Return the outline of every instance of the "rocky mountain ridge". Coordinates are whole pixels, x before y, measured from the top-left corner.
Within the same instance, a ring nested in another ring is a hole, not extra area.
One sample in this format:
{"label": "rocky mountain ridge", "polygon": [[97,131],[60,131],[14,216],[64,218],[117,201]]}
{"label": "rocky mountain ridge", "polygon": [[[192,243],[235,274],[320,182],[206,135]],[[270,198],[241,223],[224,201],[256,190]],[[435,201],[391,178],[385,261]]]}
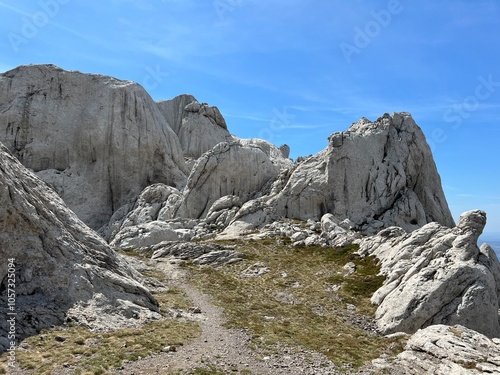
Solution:
{"label": "rocky mountain ridge", "polygon": [[[326,150],[295,162],[289,159],[289,146],[277,147],[261,139],[240,139],[230,133],[220,110],[185,94],[168,101],[155,102],[138,84],[109,77],[65,71],[52,65],[23,66],[0,75],[0,143],[4,144],[0,153],[0,200],[0,248],[3,256],[19,259],[20,305],[41,317],[37,320],[24,319],[23,337],[73,316],[83,322],[100,315],[102,306],[114,306],[116,326],[132,318],[140,321],[157,318],[157,303],[141,283],[141,277],[111,249],[148,248],[159,254],[196,254],[199,264],[233,262],[241,259],[239,254],[223,247],[183,245],[195,240],[239,238],[245,236],[260,238],[286,238],[295,246],[318,246],[339,247],[359,244],[361,256],[373,255],[379,258],[386,281],[371,299],[378,307],[376,319],[379,331],[384,334],[402,331],[413,335],[421,329],[434,335],[433,326],[458,324],[490,337],[500,336],[499,315],[500,265],[492,249],[476,245],[486,221],[486,213],[476,210],[464,214],[456,227],[451,216],[432,154],[420,128],[408,113],[385,114],[374,122],[362,118],[345,131],[331,134]],[[289,224],[297,219],[305,225]],[[72,292],[65,296],[67,284]]]}

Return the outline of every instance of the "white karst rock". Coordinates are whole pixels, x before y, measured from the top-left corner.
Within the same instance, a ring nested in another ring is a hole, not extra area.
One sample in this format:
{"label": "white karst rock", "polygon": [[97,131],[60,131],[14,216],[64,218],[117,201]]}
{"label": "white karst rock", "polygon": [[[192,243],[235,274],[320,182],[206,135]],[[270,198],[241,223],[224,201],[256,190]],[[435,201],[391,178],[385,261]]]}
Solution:
{"label": "white karst rock", "polygon": [[[103,239],[78,219],[74,213],[68,209],[60,197],[45,183],[28,170],[0,144],[0,257],[5,264],[0,269],[0,279],[2,283],[0,290],[0,315],[5,318],[8,312],[7,259],[14,258],[16,286],[15,291],[16,332],[18,341],[43,329],[58,325],[69,319],[94,328],[114,328],[126,325],[136,325],[148,319],[159,317],[157,303],[150,293],[140,282],[141,276],[135,271],[105,243]],[[0,353],[9,345],[6,341],[8,328],[6,318],[0,321]]]}
{"label": "white karst rock", "polygon": [[349,219],[362,229],[373,227],[377,230],[382,226],[398,225],[408,230],[416,229],[427,223],[435,221],[447,226],[454,225],[441,185],[440,177],[438,173],[429,147],[422,132],[408,113],[396,113],[391,116],[386,114],[373,123],[364,118],[352,125],[348,131],[336,133],[329,137],[329,145],[325,150],[300,162],[293,171],[281,179],[282,189],[273,189],[275,194],[269,201],[279,215],[291,218],[319,220],[324,213],[331,213],[339,220]]}
{"label": "white karst rock", "polygon": [[292,165],[291,161],[282,157],[280,151],[274,146],[264,141],[257,142],[239,140],[228,143],[222,142],[201,156],[196,162],[189,176],[177,214],[178,217],[199,218],[204,218],[215,201],[227,195],[237,195],[243,204],[251,199],[265,195],[279,175],[281,170]]}
{"label": "white karst rock", "polygon": [[188,172],[178,138],[155,103],[142,87],[135,83],[104,76],[62,70],[52,65],[31,65],[20,67],[0,75],[0,141],[27,167],[35,171],[39,177],[52,185],[72,210],[87,224],[96,229],[107,222],[114,211],[138,195],[148,185],[159,182],[180,188],[184,186]]}
{"label": "white karst rock", "polygon": [[437,223],[430,223],[419,229],[407,234],[401,228],[393,227],[382,230],[375,236],[366,238],[360,245],[361,254],[375,255],[381,261],[381,271],[387,278],[384,284],[372,297],[372,302],[377,305],[376,318],[379,329],[386,334],[400,331],[410,333],[434,324],[462,325],[490,337],[500,337],[499,312],[500,280],[500,264],[493,249],[486,244],[478,248],[477,241],[486,223],[486,215],[483,211],[476,210],[463,213],[456,228],[449,228]]}
{"label": "white karst rock", "polygon": [[183,152],[185,157],[196,159],[219,143],[231,141],[234,139],[227,129],[226,123],[218,108],[209,106],[204,103],[199,103],[192,95],[181,95],[171,100],[158,102],[158,106],[171,125],[179,138]]}
{"label": "white karst rock", "polygon": [[467,375],[490,374],[500,374],[500,340],[496,338],[492,340],[479,333],[459,325],[452,326],[434,325],[416,332],[409,340],[404,351],[394,359],[381,358],[373,361],[373,365],[377,369],[376,373],[396,375],[419,375],[423,374],[444,375]]}

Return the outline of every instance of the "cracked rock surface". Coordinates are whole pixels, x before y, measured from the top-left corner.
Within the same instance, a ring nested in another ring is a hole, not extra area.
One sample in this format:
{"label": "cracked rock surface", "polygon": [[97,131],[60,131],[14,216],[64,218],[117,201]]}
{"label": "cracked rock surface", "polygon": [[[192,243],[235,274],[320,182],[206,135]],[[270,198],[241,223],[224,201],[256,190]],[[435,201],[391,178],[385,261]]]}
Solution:
{"label": "cracked rock surface", "polygon": [[[25,168],[0,143],[0,259],[14,259],[16,283],[15,292],[16,331],[18,341],[45,328],[60,324],[67,320],[78,322],[92,328],[117,328],[121,326],[142,324],[146,320],[159,317],[157,303],[150,293],[141,283],[141,276],[109,247],[104,240],[82,222],[66,206],[60,197],[46,184]],[[0,292],[0,315],[8,316],[8,290],[7,267],[1,267],[0,272],[1,287]],[[8,326],[4,318],[0,323],[0,353],[9,346],[7,338]]]}
{"label": "cracked rock surface", "polygon": [[85,223],[96,230],[108,221],[114,211],[131,200],[150,184],[158,182],[182,188],[185,184],[188,172],[178,138],[148,93],[138,84],[109,77],[64,70],[52,65],[32,65],[20,67],[0,75],[0,141],[28,168],[33,170],[45,181],[51,184],[66,203]]}
{"label": "cracked rock surface", "polygon": [[454,225],[441,185],[439,176],[429,147],[421,130],[408,113],[396,113],[392,115],[386,114],[373,123],[364,118],[355,123],[346,131],[332,134],[327,148],[319,153],[304,160],[298,164],[286,181],[284,187],[270,202],[275,208],[278,215],[305,220],[310,219],[319,219],[324,213],[330,213],[340,220],[349,219],[359,226],[371,227],[378,222],[383,226],[397,225],[407,230],[416,229],[430,222],[435,221],[447,226]]}
{"label": "cracked rock surface", "polygon": [[499,315],[500,277],[500,264],[496,255],[492,248],[486,244],[478,248],[477,242],[486,223],[486,215],[484,211],[475,210],[463,213],[456,228],[448,228],[436,223],[430,223],[420,229],[407,234],[400,228],[393,227],[382,230],[378,235],[368,238],[361,242],[360,253],[374,255],[381,261],[381,272],[388,277],[383,286],[372,296],[372,302],[378,305],[376,316],[379,329],[386,334],[400,331],[413,333],[430,325],[441,324],[453,325],[459,324],[490,337],[500,337]]}
{"label": "cracked rock surface", "polygon": [[439,375],[445,375],[454,374],[459,375],[490,374],[500,374],[500,339],[492,340],[481,334],[459,325],[452,326],[435,325],[419,331],[412,336],[406,346],[405,351],[398,355],[394,360],[380,359],[373,361],[374,367],[387,374],[408,375],[432,374]]}

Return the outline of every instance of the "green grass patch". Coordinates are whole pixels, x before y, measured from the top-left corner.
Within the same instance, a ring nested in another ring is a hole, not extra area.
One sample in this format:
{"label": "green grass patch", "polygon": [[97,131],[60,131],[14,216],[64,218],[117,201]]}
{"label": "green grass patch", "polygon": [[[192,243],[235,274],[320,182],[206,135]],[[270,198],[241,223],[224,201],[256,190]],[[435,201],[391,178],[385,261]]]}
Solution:
{"label": "green grass patch", "polygon": [[[340,249],[313,247],[294,248],[287,244],[278,244],[276,240],[266,239],[261,241],[239,242],[236,250],[245,253],[247,257],[243,262],[218,268],[191,266],[191,282],[205,292],[213,296],[215,303],[223,307],[230,327],[245,328],[254,334],[255,345],[283,342],[292,346],[301,346],[324,354],[337,364],[351,364],[358,367],[385,353],[392,354],[395,345],[393,340],[369,333],[354,323],[360,318],[368,320],[374,316],[375,308],[370,302],[371,294],[382,285],[384,278],[378,275],[379,269],[373,257],[360,258],[356,253],[358,246],[351,246]],[[270,272],[258,278],[242,278],[241,274],[248,267],[258,262],[269,268]],[[347,276],[342,267],[349,262],[356,263],[356,273]],[[349,304],[356,306],[355,312]]]}

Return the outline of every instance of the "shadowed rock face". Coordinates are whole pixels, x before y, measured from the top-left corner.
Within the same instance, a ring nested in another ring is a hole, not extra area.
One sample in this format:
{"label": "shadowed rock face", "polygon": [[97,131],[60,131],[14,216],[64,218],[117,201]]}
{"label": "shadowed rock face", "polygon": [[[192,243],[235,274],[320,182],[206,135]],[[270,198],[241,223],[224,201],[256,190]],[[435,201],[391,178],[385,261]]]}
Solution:
{"label": "shadowed rock face", "polygon": [[[0,314],[5,317],[8,311],[7,259],[14,259],[16,283],[16,331],[18,340],[33,334],[44,328],[60,324],[69,318],[97,328],[103,327],[110,328],[128,324],[126,319],[131,317],[134,325],[156,315],[157,303],[148,291],[139,281],[141,276],[112,251],[108,245],[69,210],[59,196],[45,183],[24,167],[0,143],[0,258],[6,263],[0,270]],[[8,326],[3,318],[0,324],[0,352],[10,345],[6,341]]]}
{"label": "shadowed rock face", "polygon": [[109,77],[62,70],[52,65],[34,65],[20,67],[0,75],[0,141],[27,167],[33,170],[45,181],[51,184],[70,207],[86,223],[95,229],[106,223],[114,211],[138,195],[148,185],[159,182],[179,187],[184,186],[188,171],[185,165],[179,141],[152,99],[138,84]]}
{"label": "shadowed rock face", "polygon": [[350,127],[348,131],[337,133],[330,136],[328,148],[300,163],[292,173],[282,191],[269,201],[279,215],[302,219],[319,219],[324,213],[331,213],[340,220],[349,219],[359,226],[369,225],[376,221],[382,222],[384,226],[397,225],[409,230],[416,229],[429,222],[435,221],[450,227],[454,225],[441,185],[441,181],[432,157],[431,151],[421,130],[408,113],[396,113],[392,116],[386,114],[373,123],[366,119],[362,119]]}

